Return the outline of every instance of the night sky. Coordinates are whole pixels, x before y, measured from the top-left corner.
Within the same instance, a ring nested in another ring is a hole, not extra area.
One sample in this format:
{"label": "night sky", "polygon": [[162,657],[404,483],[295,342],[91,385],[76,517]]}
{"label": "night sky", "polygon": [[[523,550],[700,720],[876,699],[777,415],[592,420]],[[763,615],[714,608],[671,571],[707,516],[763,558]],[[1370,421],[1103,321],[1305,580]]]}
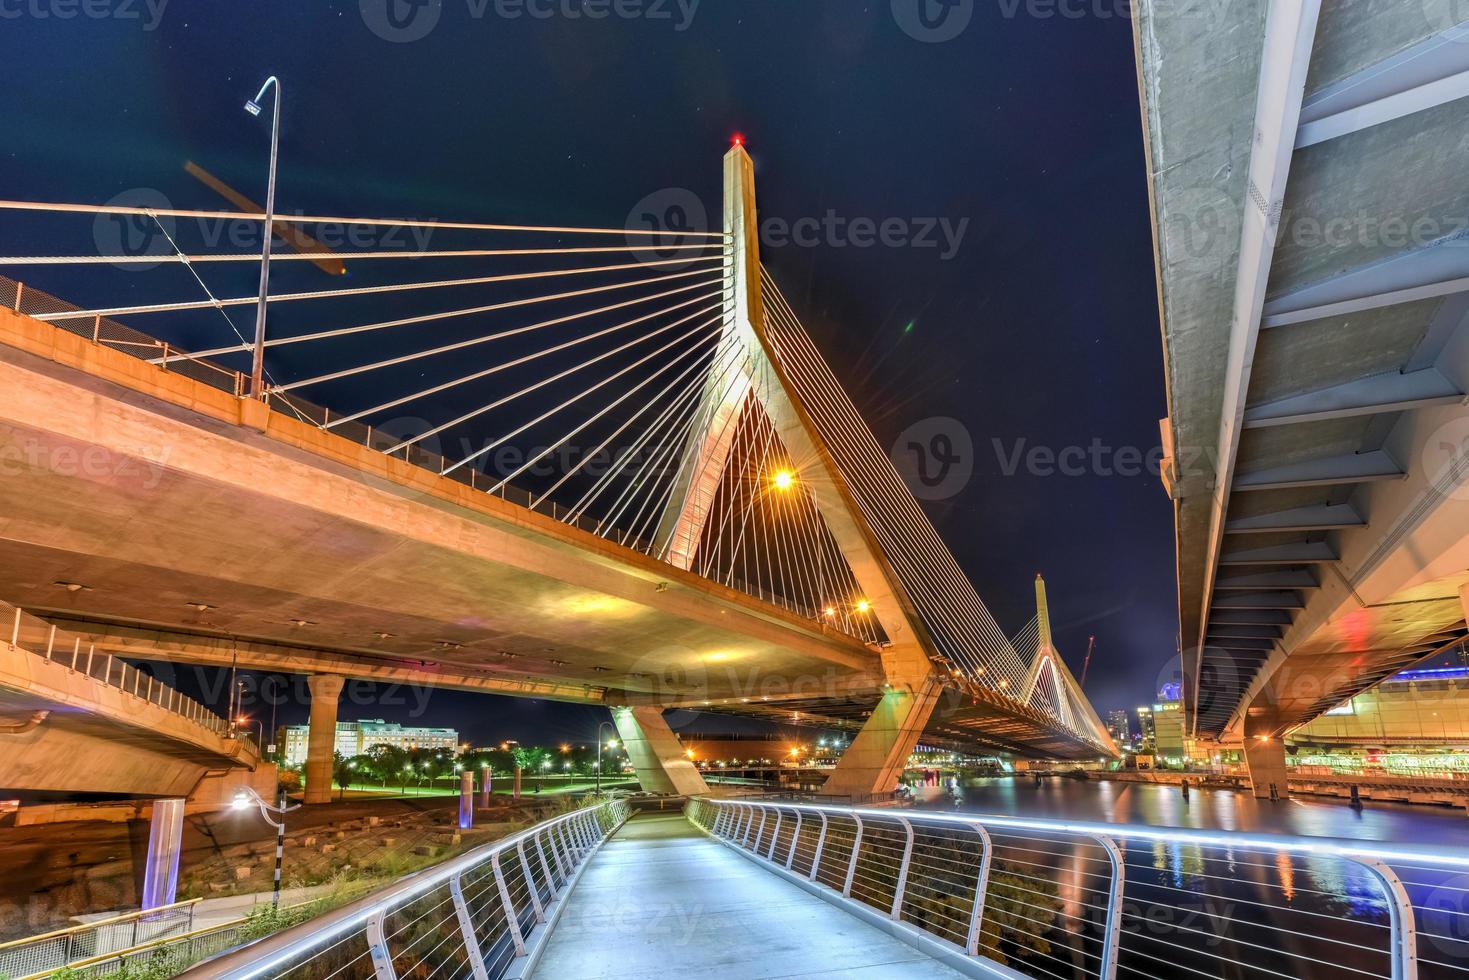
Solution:
{"label": "night sky", "polygon": [[[1098,4],[1083,17],[1025,16],[1025,4],[961,0],[951,16],[973,15],[954,39],[922,42],[911,35],[915,0],[714,0],[623,4],[643,16],[589,19],[582,4],[545,3],[551,17],[506,17],[521,5],[445,0],[427,37],[400,44],[382,39],[382,0],[226,3],[113,4],[64,20],[65,0],[6,7],[0,51],[0,113],[8,133],[0,170],[7,198],[102,202],[132,188],[153,188],[178,207],[219,207],[219,202],[180,169],[191,158],[254,198],[263,199],[268,127],[239,108],[269,73],[281,76],[285,91],[278,208],[289,211],[623,227],[637,203],[666,188],[689,188],[718,216],[721,156],[734,132],[744,133],[757,164],[762,219],[838,221],[844,230],[813,242],[765,243],[762,256],[884,447],[944,435],[973,474],[925,508],[1005,630],[1014,634],[1031,618],[1034,574],[1046,574],[1059,647],[1079,676],[1089,633],[1098,638],[1086,690],[1100,711],[1143,703],[1177,650],[1170,502],[1150,465],[1166,409],[1131,27],[1120,4]],[[343,718],[384,716],[459,727],[472,740],[590,738],[597,711],[438,692],[426,712],[378,702],[344,709]],[[855,219],[898,220],[913,236],[932,226],[932,244],[854,246],[846,230]],[[11,254],[45,251],[8,212],[0,235]],[[217,322],[179,341],[229,343]],[[279,720],[304,720],[304,709],[288,702]],[[251,292],[248,277],[214,285]]]}

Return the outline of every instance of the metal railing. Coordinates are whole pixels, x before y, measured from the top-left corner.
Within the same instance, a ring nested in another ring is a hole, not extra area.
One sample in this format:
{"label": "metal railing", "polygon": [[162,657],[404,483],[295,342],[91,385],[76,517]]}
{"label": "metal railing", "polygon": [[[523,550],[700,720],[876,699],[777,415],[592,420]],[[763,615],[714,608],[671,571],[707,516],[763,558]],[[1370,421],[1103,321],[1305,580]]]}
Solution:
{"label": "metal railing", "polygon": [[628,802],[616,798],[550,820],[433,868],[409,876],[385,890],[317,918],[204,963],[190,972],[190,977],[244,980],[285,976],[372,980],[441,976],[496,980],[517,961],[533,952],[546,933],[545,924],[575,876],[599,845],[630,817]]}
{"label": "metal railing", "polygon": [[129,913],[0,944],[0,976],[18,978],[56,970],[74,962],[138,946],[159,938],[187,932],[192,928],[194,911],[198,898],[149,910]]}
{"label": "metal railing", "polygon": [[81,637],[64,631],[7,603],[0,602],[0,622],[4,622],[6,632],[0,642],[8,651],[22,651],[111,687],[177,715],[221,737],[238,739],[258,755],[254,740],[231,725],[230,721],[214,713],[199,702],[109,653],[96,651],[95,646]]}
{"label": "metal railing", "polygon": [[1030,976],[1060,978],[1278,977],[1469,977],[1469,853],[1460,848],[1034,819],[699,798],[689,804],[688,819],[715,837],[839,904],[888,919],[900,930],[980,962],[993,961]]}

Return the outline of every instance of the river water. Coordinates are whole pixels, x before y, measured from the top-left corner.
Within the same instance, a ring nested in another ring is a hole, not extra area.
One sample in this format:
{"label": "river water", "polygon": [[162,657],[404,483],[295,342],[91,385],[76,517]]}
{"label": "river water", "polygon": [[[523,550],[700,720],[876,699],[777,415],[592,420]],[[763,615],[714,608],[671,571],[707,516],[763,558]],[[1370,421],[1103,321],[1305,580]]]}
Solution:
{"label": "river water", "polygon": [[[1387,943],[1388,908],[1380,882],[1361,867],[1338,858],[1164,842],[1133,842],[1120,848],[1126,866],[1119,977],[1170,978],[1280,976],[1309,978],[1390,976]],[[1187,800],[1178,786],[1109,781],[1013,777],[970,779],[961,784],[917,789],[920,809],[1099,822],[1436,845],[1469,849],[1469,819],[1462,810],[1370,803],[1359,813],[1340,800],[1297,798],[1273,802],[1230,791],[1192,789]],[[993,837],[994,859],[986,920],[995,931],[988,952],[1030,976],[1067,980],[1096,976],[1101,957],[1111,874],[1110,859],[1101,847],[1079,839],[1017,831]],[[1415,912],[1419,934],[1420,977],[1469,977],[1469,876],[1449,874],[1441,868],[1407,867],[1398,869]]]}

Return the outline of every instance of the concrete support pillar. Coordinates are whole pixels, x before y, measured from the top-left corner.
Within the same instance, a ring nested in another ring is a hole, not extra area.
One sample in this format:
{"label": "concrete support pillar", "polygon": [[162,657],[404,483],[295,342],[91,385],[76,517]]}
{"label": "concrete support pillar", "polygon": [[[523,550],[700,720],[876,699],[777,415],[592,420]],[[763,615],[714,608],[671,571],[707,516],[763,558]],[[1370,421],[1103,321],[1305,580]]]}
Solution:
{"label": "concrete support pillar", "polygon": [[146,910],[170,904],[176,901],[182,833],[186,802],[184,798],[156,799],[152,806],[148,846],[142,891],[141,908]]}
{"label": "concrete support pillar", "polygon": [[489,765],[482,766],[481,785],[481,806],[485,808],[489,807],[491,803],[492,785],[492,771]]}
{"label": "concrete support pillar", "polygon": [[[1253,796],[1258,799],[1287,798],[1289,794],[1284,740],[1277,737],[1258,737],[1245,735],[1244,752]],[[1272,785],[1276,791],[1272,795]]]}
{"label": "concrete support pillar", "polygon": [[346,679],[337,675],[320,674],[309,676],[308,681],[311,697],[307,755],[305,769],[305,787],[304,802],[308,804],[330,803],[339,698]]}
{"label": "concrete support pillar", "polygon": [[644,792],[686,795],[707,794],[709,789],[703,778],[664,719],[662,709],[653,707],[619,707],[612,710],[614,723]]}
{"label": "concrete support pillar", "polygon": [[473,771],[466,770],[461,773],[461,781],[458,825],[460,829],[471,829],[474,822],[474,780]]}
{"label": "concrete support pillar", "polygon": [[889,794],[897,788],[908,759],[916,746],[942,692],[942,685],[937,677],[931,676],[913,688],[891,687],[886,691],[862,729],[839,760],[835,769],[820,791],[820,795],[847,797],[856,803],[866,802],[871,796]]}

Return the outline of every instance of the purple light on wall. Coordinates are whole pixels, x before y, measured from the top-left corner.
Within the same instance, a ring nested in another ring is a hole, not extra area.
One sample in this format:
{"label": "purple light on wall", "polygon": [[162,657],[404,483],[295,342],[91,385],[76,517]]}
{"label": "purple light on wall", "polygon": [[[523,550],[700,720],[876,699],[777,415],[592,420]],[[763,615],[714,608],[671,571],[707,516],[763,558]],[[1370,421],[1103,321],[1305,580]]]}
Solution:
{"label": "purple light on wall", "polygon": [[473,773],[467,770],[461,773],[461,789],[459,807],[459,818],[458,825],[460,829],[469,829],[473,827],[474,808]]}
{"label": "purple light on wall", "polygon": [[144,876],[141,907],[145,910],[175,903],[177,890],[182,832],[186,800],[181,798],[155,800],[152,807],[147,855]]}

